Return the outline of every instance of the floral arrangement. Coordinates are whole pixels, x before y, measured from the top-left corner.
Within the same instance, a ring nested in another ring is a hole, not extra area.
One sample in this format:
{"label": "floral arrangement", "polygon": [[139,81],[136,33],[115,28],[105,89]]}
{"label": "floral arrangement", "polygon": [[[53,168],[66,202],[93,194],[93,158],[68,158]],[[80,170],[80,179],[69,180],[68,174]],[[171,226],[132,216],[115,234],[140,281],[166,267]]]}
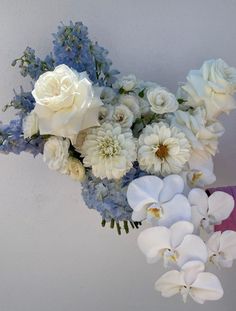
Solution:
{"label": "floral arrangement", "polygon": [[130,227],[137,228],[145,221],[150,223],[151,227],[142,231],[137,239],[139,247],[151,265],[161,260],[169,271],[159,278],[154,286],[165,298],[180,293],[185,301],[189,295],[198,303],[203,303],[207,300],[219,300],[223,295],[223,290],[219,279],[213,274],[206,271],[206,265],[213,264],[219,267],[231,267],[236,255],[236,232],[228,230],[224,232],[214,232],[214,226],[229,217],[234,207],[234,199],[228,194],[218,190],[208,197],[204,189],[215,181],[212,157],[217,153],[218,141],[225,131],[218,118],[223,113],[228,113],[236,107],[233,95],[236,90],[236,69],[230,67],[221,59],[206,61],[199,70],[190,70],[186,82],[182,84],[176,95],[154,82],[141,81],[132,75],[117,78],[118,71],[111,68],[112,62],[107,58],[108,52],[103,47],[89,39],[87,28],[81,23],[71,23],[68,25],[61,24],[53,39],[54,51],[42,60],[36,56],[33,49],[27,47],[22,56],[13,62],[13,66],[18,65],[22,76],[29,76],[32,80],[32,90],[25,92],[22,88],[14,97],[10,104],[6,105],[5,110],[11,107],[16,108],[16,118],[7,125],[0,123],[0,152],[7,154],[11,152],[18,154],[24,151],[37,155],[42,154],[43,161],[52,169],[67,175],[82,185],[82,194],[88,208],[95,209],[101,214],[103,227],[108,222],[111,228],[116,227],[119,234],[123,231],[129,232]]}

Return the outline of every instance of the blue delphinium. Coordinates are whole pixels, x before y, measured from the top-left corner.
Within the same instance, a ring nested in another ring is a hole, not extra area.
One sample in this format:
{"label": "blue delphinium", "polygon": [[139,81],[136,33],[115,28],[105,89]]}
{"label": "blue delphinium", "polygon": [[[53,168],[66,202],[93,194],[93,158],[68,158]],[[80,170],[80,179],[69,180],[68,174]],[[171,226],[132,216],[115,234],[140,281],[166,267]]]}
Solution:
{"label": "blue delphinium", "polygon": [[41,74],[45,73],[44,72],[53,70],[55,68],[54,64],[55,62],[53,58],[52,54],[47,55],[44,60],[42,60],[38,57],[35,54],[35,50],[29,47],[27,47],[20,58],[16,59],[12,62],[12,66],[14,66],[18,63],[19,64],[20,72],[23,77],[26,77],[28,74],[33,80],[37,80]]}
{"label": "blue delphinium", "polygon": [[105,179],[100,179],[95,177],[89,169],[86,175],[86,180],[82,184],[82,193],[84,200],[86,204],[90,209],[94,209],[98,211],[101,215],[103,220],[109,221],[113,219],[117,222],[126,220],[127,221],[131,221],[132,211],[127,201],[126,193],[128,184],[134,179],[148,174],[140,169],[136,162],[133,167],[122,179],[118,181]]}
{"label": "blue delphinium", "polygon": [[97,44],[99,43],[94,43],[89,39],[88,35],[88,31],[87,27],[82,24],[84,23],[78,22],[75,23],[71,22],[69,26],[62,24],[58,27],[58,33],[53,34],[54,38],[53,45],[54,43],[54,53],[56,65],[65,64],[79,72],[86,71],[91,79],[94,83],[99,83],[99,85],[111,85],[115,80],[115,75],[119,72],[115,70],[109,70],[112,63],[107,57],[108,51],[102,47]]}
{"label": "blue delphinium", "polygon": [[4,112],[5,111],[9,108],[12,107],[17,110],[18,110],[17,114],[19,114],[23,117],[34,109],[35,105],[35,100],[31,92],[25,92],[21,86],[20,91],[18,94],[14,89],[14,93],[15,95],[9,105],[8,103],[4,108]]}

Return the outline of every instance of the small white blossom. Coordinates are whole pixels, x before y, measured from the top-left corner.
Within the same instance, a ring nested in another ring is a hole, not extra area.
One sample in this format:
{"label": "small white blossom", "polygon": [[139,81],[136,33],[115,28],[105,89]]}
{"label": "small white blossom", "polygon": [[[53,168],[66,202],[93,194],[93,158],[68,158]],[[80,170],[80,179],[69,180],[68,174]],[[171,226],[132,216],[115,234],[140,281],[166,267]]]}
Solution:
{"label": "small white blossom", "polygon": [[73,157],[69,157],[68,159],[67,166],[68,173],[70,177],[76,181],[83,181],[83,180],[85,176],[85,169],[83,165],[80,160],[77,159]]}
{"label": "small white blossom", "polygon": [[157,88],[152,88],[147,91],[147,97],[151,106],[151,110],[155,113],[157,114],[161,114],[173,112],[177,110],[178,108],[178,103],[174,95],[166,90],[165,88],[159,87],[155,87]]}
{"label": "small white blossom", "polygon": [[134,90],[138,82],[136,76],[131,74],[127,76],[124,76],[116,81],[113,86],[113,87],[118,89],[122,89],[127,92]]}
{"label": "small white blossom", "polygon": [[113,121],[120,124],[122,128],[130,128],[132,125],[134,120],[134,116],[130,109],[126,106],[121,104],[114,107],[114,111],[112,117]]}
{"label": "small white blossom", "polygon": [[119,98],[119,103],[124,105],[128,107],[130,109],[133,114],[135,119],[140,117],[141,115],[141,113],[138,98],[134,95],[121,95]]}

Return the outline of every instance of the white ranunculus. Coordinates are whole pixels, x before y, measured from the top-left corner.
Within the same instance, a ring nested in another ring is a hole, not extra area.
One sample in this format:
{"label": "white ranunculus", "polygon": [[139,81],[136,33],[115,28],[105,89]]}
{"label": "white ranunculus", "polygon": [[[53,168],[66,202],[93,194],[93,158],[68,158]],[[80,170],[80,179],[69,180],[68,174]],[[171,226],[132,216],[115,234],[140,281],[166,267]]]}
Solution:
{"label": "white ranunculus", "polygon": [[143,129],[142,133],[139,137],[138,144],[138,159],[140,167],[144,170],[152,174],[161,174],[162,176],[166,176],[172,173],[180,173],[183,168],[185,164],[189,159],[190,155],[191,147],[184,133],[174,126],[170,127],[168,124],[160,122],[161,123],[153,123],[147,126]]}
{"label": "white ranunculus", "polygon": [[119,79],[114,83],[113,87],[118,89],[122,89],[127,92],[132,91],[136,87],[138,82],[136,76],[131,74],[127,76],[124,76]]}
{"label": "white ranunculus", "polygon": [[119,123],[123,128],[130,128],[132,125],[134,120],[134,116],[130,109],[126,106],[121,104],[114,107],[114,111],[112,117],[112,118],[115,123]]}
{"label": "white ranunculus", "polygon": [[103,123],[101,127],[89,129],[86,137],[81,149],[81,153],[84,158],[83,162],[86,167],[92,167],[92,171],[95,176],[101,178],[115,179],[119,179],[125,175],[131,168],[133,164],[137,157],[136,142],[134,138],[130,129],[123,130],[119,124]]}
{"label": "white ranunculus", "polygon": [[38,118],[34,111],[32,111],[24,118],[23,123],[23,127],[24,139],[29,138],[38,133],[39,129],[38,122]]}
{"label": "white ranunculus", "polygon": [[146,257],[148,263],[154,263],[163,257],[164,265],[166,268],[170,265],[177,264],[180,268],[187,262],[191,260],[199,260],[206,263],[208,258],[208,254],[206,246],[202,239],[198,236],[192,234],[194,227],[192,223],[185,221],[180,221],[173,224],[169,229],[165,227],[161,226],[154,227],[146,229],[140,233],[138,239],[138,243],[139,247]]}
{"label": "white ranunculus", "polygon": [[140,105],[139,107],[139,102],[138,98],[134,95],[121,95],[118,100],[120,104],[122,104],[126,106],[130,109],[133,114],[135,119],[140,117],[141,116]]}
{"label": "white ranunculus", "polygon": [[178,103],[174,95],[166,90],[165,88],[159,87],[155,87],[157,88],[152,88],[147,91],[147,97],[149,102],[151,106],[151,110],[155,113],[157,114],[161,114],[173,112],[177,110],[178,108]]}
{"label": "white ranunculus", "polygon": [[70,143],[68,139],[65,139],[61,137],[59,137],[51,136],[47,141],[44,146],[43,157],[44,162],[47,163],[47,164],[50,169],[59,171],[64,174],[67,174],[68,172],[67,166],[69,154],[68,149],[69,149]]}
{"label": "white ranunculus", "polygon": [[189,261],[182,267],[181,271],[173,270],[166,273],[158,279],[155,285],[155,290],[160,291],[163,297],[169,297],[173,296],[177,294],[181,294],[185,303],[189,295],[195,302],[202,304],[208,300],[219,300],[223,295],[223,289],[221,284],[218,278],[212,273],[204,272],[206,266],[200,261]]}
{"label": "white ranunculus", "polygon": [[99,125],[98,118],[98,112],[99,108],[102,104],[101,100],[95,96],[92,85],[86,73],[81,73],[79,74],[65,65],[59,65],[52,71],[42,74],[36,82],[32,93],[36,101],[36,105],[34,110],[38,117],[39,121],[39,128],[40,134],[47,134],[71,138],[76,135],[82,130],[91,127]]}
{"label": "white ranunculus", "polygon": [[83,181],[83,180],[85,176],[85,169],[83,165],[79,159],[73,157],[69,157],[68,160],[67,167],[69,176],[73,179],[77,181]]}
{"label": "white ranunculus", "polygon": [[201,189],[195,188],[190,191],[188,198],[192,208],[192,222],[197,230],[200,227],[204,229],[208,232],[212,232],[214,228],[214,225],[221,224],[222,221],[228,218],[233,210],[234,206],[234,200],[232,196],[226,193],[221,191],[217,191],[212,194],[208,197],[205,191]]}
{"label": "white ranunculus", "polygon": [[220,114],[224,112],[228,113],[232,110],[236,108],[236,104],[234,99],[232,95],[233,95],[236,90],[236,69],[228,66],[222,59],[218,59],[216,60],[211,60],[204,62],[204,63],[200,70],[193,70],[188,74],[187,79],[187,83],[182,87],[184,91],[187,96],[188,104],[193,107],[204,105],[206,109],[207,113],[207,119],[212,120],[216,119]]}
{"label": "white ranunculus", "polygon": [[209,261],[215,264],[220,267],[228,267],[226,268],[232,267],[233,262],[236,258],[236,233],[235,231],[227,230],[222,233],[218,231],[212,234],[210,238],[208,240],[206,244],[207,244],[209,257]]}
{"label": "white ranunculus", "polygon": [[184,181],[179,175],[169,175],[162,180],[158,177],[154,176],[145,176],[134,179],[129,185],[127,191],[127,199],[130,206],[133,210],[132,217],[133,221],[142,221],[146,219],[154,225],[169,227],[176,222],[181,220],[190,221],[191,217],[191,207],[186,197],[182,194],[184,187]]}

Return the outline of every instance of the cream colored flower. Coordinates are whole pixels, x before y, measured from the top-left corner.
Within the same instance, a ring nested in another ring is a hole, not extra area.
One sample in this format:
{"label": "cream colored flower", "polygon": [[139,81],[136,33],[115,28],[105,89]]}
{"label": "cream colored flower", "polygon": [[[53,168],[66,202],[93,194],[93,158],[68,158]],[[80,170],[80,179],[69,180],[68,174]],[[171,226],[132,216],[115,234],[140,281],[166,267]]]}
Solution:
{"label": "cream colored flower", "polygon": [[84,179],[85,175],[85,169],[83,165],[79,159],[73,157],[69,157],[67,165],[68,173],[71,178],[77,181],[82,181]]}
{"label": "cream colored flower", "polygon": [[121,95],[119,98],[119,103],[124,105],[128,107],[134,115],[134,117],[135,119],[140,117],[141,113],[138,99],[137,98],[135,95]]}
{"label": "cream colored flower", "polygon": [[121,104],[114,107],[114,111],[112,117],[113,121],[120,124],[122,128],[130,128],[132,125],[134,120],[134,116],[130,109],[126,106]]}
{"label": "cream colored flower", "polygon": [[69,155],[68,148],[69,150],[70,143],[68,139],[64,139],[61,137],[57,137],[51,136],[47,141],[44,146],[43,157],[44,162],[47,163],[47,164],[50,169],[59,171],[64,174],[68,172],[67,168],[67,164]]}
{"label": "cream colored flower", "polygon": [[31,111],[31,113],[27,115],[23,121],[23,127],[24,139],[29,138],[38,133],[39,129],[38,124],[38,118],[34,111]]}
{"label": "cream colored flower", "polygon": [[162,114],[176,111],[178,108],[178,103],[174,95],[166,90],[165,88],[159,87],[155,87],[157,88],[152,88],[147,91],[147,97],[149,102],[151,106],[151,110],[155,113],[158,114]]}
{"label": "cream colored flower", "polygon": [[131,75],[125,76],[124,76],[116,81],[113,86],[114,86],[114,88],[120,89],[122,88],[125,92],[131,91],[135,88],[138,83],[138,82],[135,75],[129,74]]}
{"label": "cream colored flower", "polygon": [[145,127],[142,133],[139,138],[138,145],[138,159],[141,169],[145,170],[150,173],[159,174],[165,176],[172,173],[179,173],[185,164],[188,160],[190,156],[190,151],[191,147],[183,132],[175,127],[170,127],[166,124],[161,122],[162,123],[154,123]]}
{"label": "cream colored flower", "polygon": [[58,65],[53,72],[52,70],[41,75],[35,84],[34,89],[32,93],[36,101],[36,105],[34,110],[38,117],[39,121],[39,128],[40,134],[48,134],[70,138],[77,134],[82,130],[90,127],[99,125],[98,120],[98,111],[102,103],[100,99],[94,95],[94,91],[91,83],[86,73],[82,73],[78,74],[65,65]]}
{"label": "cream colored flower", "polygon": [[86,167],[92,167],[92,172],[96,177],[112,179],[119,179],[132,167],[132,163],[135,161],[137,156],[136,151],[136,145],[131,130],[122,131],[121,125],[117,124],[104,123],[101,127],[97,128],[90,129],[88,135],[87,135],[81,151],[84,158],[83,162]]}

